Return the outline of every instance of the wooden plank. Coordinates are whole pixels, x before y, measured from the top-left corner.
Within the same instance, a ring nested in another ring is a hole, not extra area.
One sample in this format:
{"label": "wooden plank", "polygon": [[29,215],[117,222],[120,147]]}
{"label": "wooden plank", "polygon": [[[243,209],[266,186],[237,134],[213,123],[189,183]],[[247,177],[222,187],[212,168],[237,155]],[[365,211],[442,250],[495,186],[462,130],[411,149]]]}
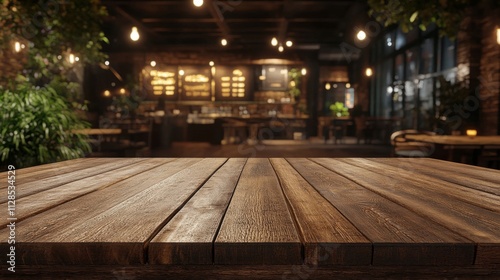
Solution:
{"label": "wooden plank", "polygon": [[[410,169],[408,169],[409,166],[398,165],[398,160],[392,159],[393,165],[382,163],[384,162],[361,159],[356,159],[338,159],[341,161],[359,166],[359,167],[377,172],[382,172],[386,175],[411,181],[419,184],[419,188],[424,192],[431,192],[434,194],[440,194],[446,196],[450,196],[458,200],[484,208],[495,212],[500,213],[500,197],[497,195],[454,183],[451,183],[419,172],[419,163],[412,164]],[[448,172],[443,172],[438,169],[434,169],[434,174],[439,174],[444,177],[450,177]],[[465,167],[461,166],[461,169],[457,169],[453,174],[453,177]]]}
{"label": "wooden plank", "polygon": [[289,203],[301,234],[304,246],[305,263],[315,265],[335,264],[338,265],[370,265],[372,257],[372,247],[371,242],[334,207],[323,197],[294,169],[288,163],[285,159],[271,159],[271,162],[281,183],[284,193]]}
{"label": "wooden plank", "polygon": [[[192,189],[192,180],[201,176],[191,176],[191,173],[198,173],[199,168],[206,171],[212,169],[211,165],[216,165],[212,160],[193,159],[178,159],[114,184],[113,187],[104,188],[63,204],[24,220],[16,224],[17,264],[120,264],[141,263],[145,261],[144,254],[144,248],[146,241],[155,230],[144,228],[145,224],[151,225],[151,219],[165,220],[168,215],[159,204],[170,203],[174,194],[169,189],[173,188],[182,191],[186,184],[188,189]],[[10,246],[4,241],[0,245],[0,250],[6,250]],[[7,236],[8,228],[0,229],[0,234]],[[140,240],[137,235],[146,236],[144,240]]]}
{"label": "wooden plank", "polygon": [[214,244],[214,263],[219,264],[298,264],[302,263],[301,252],[301,245],[299,237],[277,178],[268,159],[249,158],[244,168]]}
{"label": "wooden plank", "polygon": [[231,159],[214,174],[202,187],[153,239],[149,245],[149,263],[154,264],[213,264],[213,242],[232,195],[247,159],[239,158],[241,159]]}
{"label": "wooden plank", "polygon": [[88,266],[82,265],[60,265],[28,266],[22,265],[16,266],[16,273],[7,270],[6,265],[0,268],[0,278],[5,279],[42,280],[65,279],[87,280],[89,279],[110,280],[155,279],[166,279],[185,280],[202,279],[235,280],[241,279],[260,280],[278,279],[287,280],[326,280],[345,279],[349,280],[366,279],[375,280],[398,279],[409,279],[442,280],[446,279],[475,280],[500,280],[500,269],[496,266],[415,266],[411,267],[403,266],[313,266],[305,264],[301,265],[172,265],[129,265],[125,266],[115,265]]}
{"label": "wooden plank", "polygon": [[[388,158],[374,158],[369,160],[398,167],[409,170],[413,170],[425,175],[455,184],[465,186],[468,188],[475,189],[500,196],[500,171],[496,170],[479,167],[446,161],[427,158],[415,159],[407,158],[403,158],[396,160]],[[453,176],[449,176],[452,172]],[[437,169],[441,172],[436,172]]]}
{"label": "wooden plank", "polygon": [[[125,166],[139,163],[145,159],[142,158],[129,158],[125,159],[114,160],[112,164],[91,164],[84,169],[74,170],[63,173],[57,170],[52,171],[52,176],[26,183],[17,182],[16,191],[16,198],[18,199],[49,189],[65,184],[83,179],[84,178],[90,177]],[[4,196],[0,198],[0,203],[5,203],[8,197]]]}
{"label": "wooden plank", "polygon": [[[470,241],[436,223],[418,215],[411,211],[375,193],[344,177],[344,173],[335,173],[321,166],[306,159],[291,159],[287,159],[293,167],[373,243],[373,265],[469,265],[473,263],[474,251],[474,244]],[[326,159],[313,159],[329,167],[336,166],[337,161]],[[366,177],[366,173],[359,171],[357,177]]]}
{"label": "wooden plank", "polygon": [[[126,165],[122,167],[76,181],[72,182],[36,193],[16,200],[17,208],[16,206],[15,216],[18,222],[26,218],[74,199],[94,191],[108,187],[119,181],[121,181],[175,159],[145,159],[142,161],[134,161],[134,165]],[[7,211],[2,211],[0,218],[0,226],[3,227],[9,223],[7,219]],[[120,161],[131,162],[126,159],[115,159],[115,163],[109,163],[112,165],[121,166]],[[0,204],[0,209],[8,209],[7,202]],[[101,165],[104,170],[108,169]]]}
{"label": "wooden plank", "polygon": [[499,262],[495,255],[490,255],[488,250],[482,250],[483,248],[500,243],[500,215],[493,211],[472,204],[466,203],[451,196],[438,193],[426,190],[427,183],[420,183],[389,174],[385,175],[385,170],[372,170],[349,164],[340,160],[324,159],[314,159],[314,161],[378,194],[387,198],[422,216],[427,219],[434,221],[478,244],[476,252],[476,259],[490,259],[493,264]]}
{"label": "wooden plank", "polygon": [[[110,161],[110,159],[103,158],[95,159],[95,160],[88,158],[80,158],[78,159],[70,160],[47,164],[35,166],[24,168],[16,169],[16,184],[22,184],[35,181],[54,176],[55,175],[83,169],[102,164],[106,163]],[[1,178],[6,178],[7,172],[0,173]],[[6,187],[3,183],[0,187],[0,189],[5,189]]]}

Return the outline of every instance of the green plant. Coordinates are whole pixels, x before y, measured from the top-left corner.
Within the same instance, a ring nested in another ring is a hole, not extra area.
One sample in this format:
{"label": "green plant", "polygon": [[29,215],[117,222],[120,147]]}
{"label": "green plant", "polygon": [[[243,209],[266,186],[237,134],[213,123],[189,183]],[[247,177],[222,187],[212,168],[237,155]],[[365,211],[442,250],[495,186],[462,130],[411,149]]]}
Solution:
{"label": "green plant", "polygon": [[451,81],[447,81],[443,76],[439,76],[438,78],[439,87],[436,93],[437,99],[436,116],[438,125],[442,126],[446,131],[459,129],[463,123],[463,118],[467,116],[468,112],[463,112],[463,107],[469,95],[469,89],[466,81],[452,83]]}
{"label": "green plant", "polygon": [[402,0],[367,0],[370,7],[369,14],[374,16],[376,20],[387,26],[394,24],[398,24],[401,28],[403,32],[407,32],[417,26],[424,30],[433,23],[440,29],[440,34],[452,38],[456,37],[460,28],[460,24],[464,18],[469,8],[481,7],[487,9],[500,6],[498,0],[482,0],[478,1],[464,0],[450,0],[428,1]]}
{"label": "green plant", "polygon": [[18,167],[23,167],[82,157],[91,150],[86,136],[74,133],[74,130],[86,128],[88,124],[80,120],[75,113],[69,106],[65,99],[52,88],[48,86],[44,87],[36,87],[21,81],[15,90],[0,89],[0,106],[2,110],[0,114],[0,157],[1,165],[14,164]]}
{"label": "green plant", "polygon": [[334,116],[339,117],[345,116],[349,116],[349,112],[347,107],[345,107],[343,103],[339,102],[335,102],[334,104],[330,105],[330,109],[332,112]]}
{"label": "green plant", "polygon": [[290,96],[296,99],[300,98],[301,92],[300,88],[301,86],[301,81],[302,75],[300,71],[296,68],[293,68],[289,70],[288,75],[289,79],[290,79],[288,92]]}

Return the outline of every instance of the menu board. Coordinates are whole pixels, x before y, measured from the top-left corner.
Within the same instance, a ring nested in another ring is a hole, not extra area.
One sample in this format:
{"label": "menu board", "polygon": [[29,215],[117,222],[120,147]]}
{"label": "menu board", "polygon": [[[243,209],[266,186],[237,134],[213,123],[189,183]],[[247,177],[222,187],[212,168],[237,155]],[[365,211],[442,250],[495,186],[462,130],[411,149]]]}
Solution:
{"label": "menu board", "polygon": [[177,67],[168,67],[158,68],[148,67],[143,70],[144,80],[144,85],[147,91],[150,95],[157,96],[163,96],[167,99],[173,100],[177,98]]}
{"label": "menu board", "polygon": [[287,83],[288,81],[288,71],[287,66],[277,65],[265,65],[262,69],[262,73],[259,79],[261,82],[261,90],[286,90],[288,87]]}
{"label": "menu board", "polygon": [[184,100],[201,100],[199,101],[211,100],[211,75],[210,68],[206,67],[197,67],[191,66],[189,67],[179,67],[179,74],[181,78],[181,99]]}
{"label": "menu board", "polygon": [[241,66],[236,67],[222,66],[217,66],[215,69],[215,73],[214,77],[215,81],[215,92],[216,100],[242,100],[244,101],[249,100],[250,96],[251,89],[250,89],[252,82],[250,78],[251,76],[251,72],[249,68]]}

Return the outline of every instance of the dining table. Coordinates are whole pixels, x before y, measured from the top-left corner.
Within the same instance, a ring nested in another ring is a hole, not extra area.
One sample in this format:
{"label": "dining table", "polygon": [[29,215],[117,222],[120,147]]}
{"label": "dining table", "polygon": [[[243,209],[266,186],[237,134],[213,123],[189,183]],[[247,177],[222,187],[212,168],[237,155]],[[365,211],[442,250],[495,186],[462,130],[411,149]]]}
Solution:
{"label": "dining table", "polygon": [[472,151],[471,156],[471,160],[472,164],[477,165],[478,163],[478,159],[483,152],[488,151],[499,154],[500,148],[500,135],[469,136],[467,135],[426,135],[422,134],[416,135],[410,135],[404,136],[408,139],[421,142],[430,143],[436,145],[436,156],[451,161],[457,161],[455,159],[457,152]]}
{"label": "dining table", "polygon": [[1,278],[26,279],[500,279],[500,171],[430,158],[82,158],[25,168],[8,165],[8,171],[1,172],[0,221]]}

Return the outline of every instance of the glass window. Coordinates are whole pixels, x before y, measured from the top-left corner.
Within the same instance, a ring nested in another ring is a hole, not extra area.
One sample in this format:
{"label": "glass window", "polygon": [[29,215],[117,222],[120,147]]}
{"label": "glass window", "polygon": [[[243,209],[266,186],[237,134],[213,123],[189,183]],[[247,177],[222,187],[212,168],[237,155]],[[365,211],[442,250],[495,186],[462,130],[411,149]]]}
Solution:
{"label": "glass window", "polygon": [[396,56],[395,61],[395,73],[394,80],[399,81],[404,79],[404,74],[405,70],[404,65],[404,54],[399,54],[401,55]]}
{"label": "glass window", "polygon": [[405,34],[399,27],[396,32],[395,46],[396,50],[398,50],[402,48],[406,43],[406,38]]}
{"label": "glass window", "polygon": [[384,51],[384,55],[387,55],[393,52],[394,51],[395,43],[395,32],[388,32],[384,37],[383,41]]}
{"label": "glass window", "polygon": [[427,78],[429,79],[420,80],[418,85],[419,89],[420,112],[419,115],[418,128],[421,130],[432,130],[432,125],[434,117],[433,99],[434,83],[434,78]]}
{"label": "glass window", "polygon": [[434,42],[433,38],[429,38],[424,41],[421,46],[421,52],[420,69],[420,73],[423,74],[432,73],[434,69]]}
{"label": "glass window", "polygon": [[455,43],[450,40],[446,37],[442,39],[442,44],[441,53],[442,51],[441,60],[441,69],[439,70],[445,70],[450,69],[456,66],[455,45]]}
{"label": "glass window", "polygon": [[378,101],[379,108],[378,113],[379,111],[379,116],[384,117],[388,117],[391,115],[392,105],[391,107],[392,101],[392,93],[388,89],[392,84],[392,76],[393,76],[392,72],[393,60],[389,59],[383,63],[381,71],[379,77],[381,77],[379,88],[379,103]]}
{"label": "glass window", "polygon": [[414,79],[415,77],[418,73],[419,53],[419,49],[418,47],[414,47],[414,48],[407,50],[406,51],[406,74],[405,78],[408,80],[409,79]]}

